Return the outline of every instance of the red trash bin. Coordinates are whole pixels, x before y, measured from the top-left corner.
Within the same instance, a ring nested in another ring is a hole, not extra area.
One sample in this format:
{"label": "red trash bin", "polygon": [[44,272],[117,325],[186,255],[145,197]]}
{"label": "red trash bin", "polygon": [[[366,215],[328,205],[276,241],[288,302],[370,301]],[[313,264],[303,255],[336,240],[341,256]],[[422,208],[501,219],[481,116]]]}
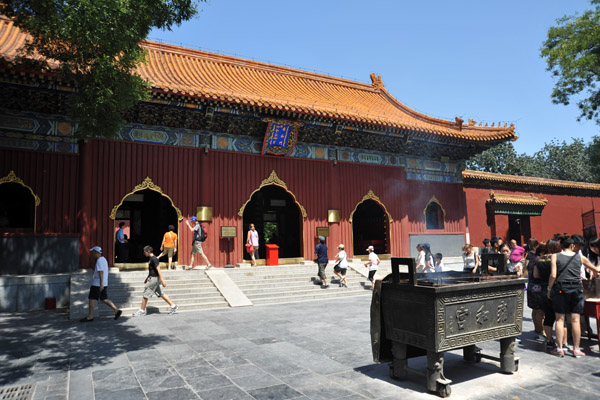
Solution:
{"label": "red trash bin", "polygon": [[278,252],[279,246],[275,244],[266,244],[266,265],[269,266],[278,266],[279,264]]}

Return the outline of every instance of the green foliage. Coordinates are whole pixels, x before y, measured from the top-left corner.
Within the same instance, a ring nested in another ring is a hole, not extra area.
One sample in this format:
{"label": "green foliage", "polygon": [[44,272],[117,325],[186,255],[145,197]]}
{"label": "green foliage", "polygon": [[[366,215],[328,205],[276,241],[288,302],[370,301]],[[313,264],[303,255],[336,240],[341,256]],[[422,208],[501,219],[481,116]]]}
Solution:
{"label": "green foliage", "polygon": [[541,49],[541,56],[546,59],[547,69],[558,79],[551,95],[554,103],[568,105],[572,98],[578,99],[577,104],[580,110],[579,121],[583,118],[593,120],[600,125],[600,117],[598,108],[600,104],[600,91],[598,87],[600,76],[600,0],[592,0],[591,4],[595,5],[594,9],[587,11],[581,15],[565,16],[557,20],[558,25],[549,29],[546,40]]}
{"label": "green foliage", "polygon": [[504,143],[475,156],[467,161],[467,168],[480,171],[521,176],[537,177],[582,182],[600,182],[600,138],[594,137],[592,142],[588,145],[581,139],[573,138],[572,143],[568,144],[564,141],[560,143],[554,140],[545,144],[543,148],[531,156],[524,154],[517,154],[511,142]]}
{"label": "green foliage", "polygon": [[71,115],[81,121],[76,134],[79,138],[99,137],[113,137],[122,124],[122,113],[139,101],[149,97],[148,84],[134,70],[144,59],[144,52],[139,43],[146,38],[152,28],[170,29],[193,17],[197,12],[196,2],[189,0],[80,0],[76,1],[62,0],[0,0],[0,13],[14,19],[15,25],[28,32],[33,38],[23,49],[22,62],[30,62],[31,56],[37,53],[45,59],[43,68],[59,65],[57,72],[63,82],[72,85],[76,90],[71,99]]}

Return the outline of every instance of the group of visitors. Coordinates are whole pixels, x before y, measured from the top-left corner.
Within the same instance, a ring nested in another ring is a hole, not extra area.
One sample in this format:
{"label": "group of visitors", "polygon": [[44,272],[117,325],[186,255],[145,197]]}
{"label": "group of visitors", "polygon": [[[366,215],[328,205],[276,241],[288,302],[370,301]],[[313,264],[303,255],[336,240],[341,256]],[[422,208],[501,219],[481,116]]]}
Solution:
{"label": "group of visitors", "polygon": [[[581,327],[580,316],[583,312],[585,300],[582,280],[599,278],[600,270],[600,239],[595,239],[586,246],[584,238],[580,235],[555,234],[554,237],[545,242],[540,242],[532,237],[523,248],[513,239],[506,243],[499,236],[484,240],[479,254],[471,244],[466,244],[463,249],[464,272],[475,274],[482,265],[489,274],[502,273],[510,273],[528,278],[527,291],[527,303],[532,310],[532,318],[537,339],[545,341],[552,355],[563,357],[568,348],[566,316],[569,315],[573,343],[572,355],[577,358],[586,356],[580,349]],[[496,257],[487,259],[486,254],[503,254],[500,260],[504,260],[504,266]],[[553,329],[555,325],[556,340],[553,339]]]}
{"label": "group of visitors", "polygon": [[[108,283],[109,271],[107,259],[102,255],[102,248],[99,246],[95,246],[90,249],[91,256],[95,262],[93,277],[88,296],[89,304],[88,315],[80,319],[80,322],[90,322],[94,320],[95,301],[101,301],[111,308],[115,312],[114,319],[119,319],[122,314],[122,310],[118,309],[112,301],[108,299]],[[156,294],[156,296],[162,298],[170,307],[169,315],[175,313],[179,307],[171,301],[168,295],[163,292],[162,288],[167,286],[160,268],[160,263],[157,256],[154,255],[152,246],[145,246],[143,250],[145,256],[149,258],[148,271],[148,275],[145,279],[144,283],[145,285],[140,309],[132,315],[135,316],[143,316],[147,313],[146,309],[149,298]]]}
{"label": "group of visitors", "polygon": [[[318,236],[319,243],[315,246],[315,262],[318,266],[317,278],[315,281],[316,284],[320,284],[322,288],[326,288],[330,285],[327,279],[326,268],[329,262],[327,245],[325,243],[326,240],[324,236]],[[335,257],[334,273],[339,279],[339,287],[348,287],[346,274],[349,266],[344,244],[338,244],[338,252]],[[375,254],[373,246],[368,246],[366,250],[369,255],[368,261],[364,265],[369,271],[368,278],[373,288],[375,283],[375,275],[378,269],[380,262],[379,257]]]}
{"label": "group of visitors", "polygon": [[[534,239],[530,239],[527,245],[527,254],[524,258],[529,280],[527,287],[527,298],[528,306],[533,309],[532,316],[535,331],[541,340],[545,340],[552,354],[562,358],[568,349],[567,314],[570,320],[572,343],[572,355],[577,358],[584,357],[585,353],[580,349],[581,327],[581,317],[585,302],[583,284],[584,279],[597,279],[600,274],[599,260],[600,248],[600,239],[594,239],[587,246],[583,237],[579,235],[556,234],[553,238],[541,243]],[[556,341],[553,340],[553,326],[555,326]]]}
{"label": "group of visitors", "polygon": [[416,268],[416,272],[420,273],[443,272],[444,266],[442,261],[443,257],[442,253],[438,253],[432,254],[431,248],[429,243],[420,243],[416,245],[417,253],[417,257],[415,261]]}

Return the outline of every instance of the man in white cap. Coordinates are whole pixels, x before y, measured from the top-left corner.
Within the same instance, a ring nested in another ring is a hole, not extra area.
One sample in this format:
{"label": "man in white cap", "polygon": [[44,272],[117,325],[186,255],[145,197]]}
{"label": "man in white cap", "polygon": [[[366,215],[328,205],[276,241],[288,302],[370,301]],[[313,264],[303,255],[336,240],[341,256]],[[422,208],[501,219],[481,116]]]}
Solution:
{"label": "man in white cap", "polygon": [[378,257],[374,252],[374,248],[371,244],[366,250],[369,254],[369,258],[365,265],[369,270],[368,280],[371,281],[372,287],[373,289],[374,287],[374,277],[378,269],[378,264],[379,266],[380,261]]}
{"label": "man in white cap", "polygon": [[94,320],[94,313],[95,301],[101,301],[113,309],[115,313],[114,320],[118,319],[121,315],[122,311],[116,307],[112,301],[108,299],[107,293],[109,268],[106,258],[102,256],[102,250],[100,246],[95,246],[90,249],[91,256],[96,262],[93,278],[88,297],[89,301],[89,309],[88,316],[80,319],[80,322],[90,322]]}
{"label": "man in white cap", "polygon": [[[209,261],[207,257],[204,253],[202,247],[202,230],[204,229],[199,222],[196,216],[192,216],[186,223],[188,227],[193,233],[193,241],[191,254],[190,269],[194,269],[194,255],[199,254],[203,259],[206,264],[206,270],[210,269],[212,266]],[[191,225],[189,221],[192,221],[193,226]]]}

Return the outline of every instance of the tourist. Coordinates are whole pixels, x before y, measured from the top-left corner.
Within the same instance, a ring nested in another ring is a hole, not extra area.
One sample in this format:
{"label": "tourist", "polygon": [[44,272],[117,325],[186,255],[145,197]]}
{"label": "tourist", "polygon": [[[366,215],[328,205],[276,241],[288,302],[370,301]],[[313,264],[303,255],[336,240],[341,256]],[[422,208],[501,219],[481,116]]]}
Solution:
{"label": "tourist", "polygon": [[418,253],[416,259],[415,263],[416,267],[416,271],[417,273],[421,273],[425,272],[426,264],[425,258],[425,254],[426,254],[422,243],[418,243],[416,247]]}
{"label": "tourist", "polygon": [[534,238],[530,238],[527,243],[525,247],[526,252],[525,254],[524,269],[527,276],[530,277],[537,257],[536,254],[536,250],[539,244],[538,240]]}
{"label": "tourist", "polygon": [[[547,279],[545,282],[540,279],[539,271],[537,277],[533,276],[537,258],[546,256],[547,252],[547,248],[545,243],[540,243],[536,240],[535,246],[536,250],[531,259],[526,261],[530,272],[528,272],[527,295],[527,306],[532,309],[532,319],[534,326],[534,332],[537,334],[536,339],[545,341],[548,339],[544,332],[543,324],[544,320],[544,312],[542,304],[543,303],[547,288]],[[549,265],[550,257],[546,257]]]}
{"label": "tourist", "polygon": [[[164,234],[162,243],[160,248],[161,252],[157,258],[161,258],[162,256],[166,254],[168,258],[168,271],[172,268],[172,263],[173,257],[177,250],[178,239],[177,235],[174,231],[175,229],[173,225],[168,225],[168,231]],[[174,265],[173,269],[175,269]]]}
{"label": "tourist", "polygon": [[444,266],[443,262],[442,261],[443,257],[442,253],[436,253],[434,256],[434,264],[435,272],[443,272]]}
{"label": "tourist", "polygon": [[102,250],[100,246],[95,246],[90,249],[91,257],[96,261],[92,282],[88,296],[89,304],[88,316],[80,319],[80,322],[90,322],[94,320],[94,313],[95,301],[101,301],[113,309],[115,313],[114,320],[118,319],[121,315],[122,311],[116,307],[112,301],[108,299],[107,295],[109,270],[106,258],[102,256]]}
{"label": "tourist", "polygon": [[[511,256],[511,250],[509,244],[505,243],[500,246],[500,253],[504,255],[505,265],[504,270],[506,272],[515,274],[520,277],[523,268],[521,260],[522,260],[523,253],[520,253],[521,257],[516,261],[512,261]],[[518,257],[515,255],[515,259]],[[524,250],[521,246],[522,248],[524,253]]]}
{"label": "tourist", "polygon": [[472,274],[476,274],[478,270],[479,260],[479,255],[473,250],[473,246],[467,242],[462,248],[463,254],[462,256],[464,265],[463,272],[471,273]]}
{"label": "tourist", "polygon": [[156,296],[162,298],[170,307],[169,315],[175,313],[178,309],[178,305],[174,304],[169,297],[163,292],[161,287],[167,287],[160,269],[160,264],[158,258],[153,253],[153,248],[150,246],[145,246],[143,250],[145,256],[149,258],[148,271],[148,275],[143,283],[145,284],[141,306],[139,310],[132,315],[135,316],[145,316],[147,313],[146,309],[149,298],[156,294]]}
{"label": "tourist", "polygon": [[320,282],[323,288],[327,288],[329,285],[327,282],[327,277],[325,272],[328,262],[328,250],[325,244],[325,236],[318,236],[319,242],[315,248],[315,252],[316,257],[315,261],[318,265],[318,277],[320,278]]}
{"label": "tourist", "polygon": [[517,276],[521,277],[523,275],[525,258],[525,250],[523,247],[516,245],[511,251],[509,256],[510,262],[509,271],[513,273],[517,272]]}
{"label": "tourist", "polygon": [[[552,304],[556,314],[556,318],[557,326],[563,326],[566,314],[570,314],[573,343],[572,355],[577,358],[585,356],[579,347],[581,331],[580,322],[580,315],[583,311],[583,306],[585,301],[580,273],[582,263],[597,275],[600,269],[594,265],[584,256],[574,251],[575,247],[573,240],[570,238],[566,238],[561,242],[562,252],[552,255],[551,264],[551,272],[547,295],[552,300]],[[566,336],[563,330],[556,329],[557,345],[552,354],[560,357],[564,357],[564,351],[563,346],[566,342]]]}
{"label": "tourist", "polygon": [[423,243],[423,249],[425,253],[425,266],[423,271],[424,273],[428,273],[435,272],[434,260],[429,243]]}
{"label": "tourist", "polygon": [[378,269],[379,263],[380,265],[380,260],[378,256],[374,253],[374,248],[371,244],[366,250],[369,255],[369,260],[365,263],[365,267],[367,267],[369,271],[368,279],[371,283],[372,288],[374,288],[374,284],[375,280],[374,277]]}
{"label": "tourist", "polygon": [[128,257],[127,246],[128,241],[127,237],[124,233],[124,229],[125,222],[119,222],[119,228],[116,233],[116,262],[123,263],[127,262]]}
{"label": "tourist", "polygon": [[258,253],[259,245],[259,238],[258,233],[255,228],[255,224],[251,223],[247,234],[247,239],[246,243],[252,245],[254,250],[250,253],[251,261],[251,266],[256,266],[256,261],[259,257]]}
{"label": "tourist", "polygon": [[[536,251],[537,259],[534,265],[532,274],[535,284],[540,284],[540,303],[543,314],[543,330],[546,341],[546,346],[552,349],[557,346],[553,338],[553,327],[556,320],[556,315],[552,306],[552,302],[547,295],[548,286],[551,270],[551,255],[560,252],[562,249],[559,242],[551,238],[546,244],[540,244]],[[556,329],[561,329],[565,331],[563,335],[566,335],[566,325],[556,326]],[[529,284],[528,289],[534,290]],[[529,304],[529,292],[528,294],[528,306]],[[539,333],[537,339],[541,339]],[[534,326],[537,324],[534,319]],[[538,299],[533,299],[534,303]]]}
{"label": "tourist", "polygon": [[336,263],[334,267],[334,273],[339,279],[339,287],[347,287],[346,273],[348,267],[347,256],[342,243],[338,247],[339,251],[335,258]]}
{"label": "tourist", "polygon": [[[600,239],[596,238],[589,242],[588,246],[589,250],[588,254],[588,258],[592,264],[596,266],[600,266]],[[586,267],[587,275],[594,280],[592,272],[588,269]]]}
{"label": "tourist", "polygon": [[[195,254],[199,254],[203,259],[205,263],[207,271],[212,267],[207,257],[203,252],[202,243],[204,229],[197,219],[197,216],[192,216],[186,223],[188,227],[193,233],[193,240],[191,254],[190,269],[194,269],[194,258]],[[192,221],[193,226],[190,225],[189,221]]]}

